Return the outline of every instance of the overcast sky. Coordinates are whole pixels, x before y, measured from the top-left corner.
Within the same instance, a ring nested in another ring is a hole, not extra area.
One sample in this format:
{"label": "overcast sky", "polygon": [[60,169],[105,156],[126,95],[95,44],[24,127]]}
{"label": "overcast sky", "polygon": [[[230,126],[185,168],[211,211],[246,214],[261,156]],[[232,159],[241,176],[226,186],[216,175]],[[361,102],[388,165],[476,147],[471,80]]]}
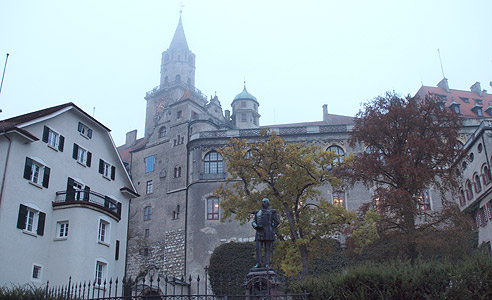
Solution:
{"label": "overcast sky", "polygon": [[[401,94],[414,94],[422,84],[434,86],[443,78],[438,53],[440,49],[444,72],[452,89],[466,90],[478,80],[483,88],[492,91],[489,83],[492,79],[492,0],[404,1],[345,1],[183,0],[183,24],[189,47],[196,55],[196,87],[209,97],[216,92],[224,110],[229,109],[233,98],[242,91],[244,79],[248,90],[260,103],[260,125],[279,124],[322,120],[322,104],[328,104],[329,113],[353,116],[359,111],[361,103],[392,89]],[[0,72],[4,69],[6,53],[10,53],[0,99],[1,119],[71,101],[92,115],[111,129],[116,145],[124,144],[126,132],[137,129],[142,137],[145,114],[145,93],[159,84],[161,53],[168,48],[178,23],[180,0],[127,1],[121,0],[73,1],[0,0]]]}

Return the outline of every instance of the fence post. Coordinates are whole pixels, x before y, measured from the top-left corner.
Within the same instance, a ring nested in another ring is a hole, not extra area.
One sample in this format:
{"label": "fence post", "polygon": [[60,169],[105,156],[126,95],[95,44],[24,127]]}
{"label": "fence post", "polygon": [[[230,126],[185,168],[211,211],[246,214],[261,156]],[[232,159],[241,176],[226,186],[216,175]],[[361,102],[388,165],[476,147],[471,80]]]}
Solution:
{"label": "fence post", "polygon": [[49,279],[46,284],[45,295],[45,299],[49,298],[48,297],[49,287]]}

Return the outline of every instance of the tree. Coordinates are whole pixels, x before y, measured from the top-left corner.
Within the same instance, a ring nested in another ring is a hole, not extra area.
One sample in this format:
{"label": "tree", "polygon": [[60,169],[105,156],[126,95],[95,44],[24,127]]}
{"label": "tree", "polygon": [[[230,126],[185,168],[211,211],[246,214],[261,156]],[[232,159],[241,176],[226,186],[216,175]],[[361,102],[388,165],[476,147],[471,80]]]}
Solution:
{"label": "tree", "polygon": [[320,147],[313,144],[287,143],[273,132],[270,136],[266,131],[262,131],[262,139],[249,145],[246,140],[233,138],[221,152],[226,162],[230,176],[225,184],[215,191],[221,201],[224,211],[223,220],[234,214],[234,218],[244,223],[250,219],[252,213],[261,207],[261,200],[269,197],[272,209],[277,209],[281,222],[278,228],[277,236],[280,241],[274,254],[277,262],[281,262],[281,268],[285,273],[292,275],[300,272],[304,275],[308,274],[310,258],[315,254],[328,253],[329,240],[334,234],[343,232],[347,226],[356,222],[356,214],[335,206],[320,197],[320,192],[317,188],[324,184],[329,183],[336,186],[341,182],[333,176],[335,153],[322,151]]}
{"label": "tree", "polygon": [[[414,260],[422,251],[422,241],[436,233],[444,229],[461,230],[453,224],[464,222],[455,219],[460,217],[459,211],[451,201],[444,200],[444,195],[449,195],[458,184],[459,177],[451,166],[461,152],[458,137],[461,121],[458,115],[445,107],[437,97],[428,96],[424,99],[407,96],[403,98],[394,93],[387,93],[364,105],[364,109],[359,112],[350,140],[351,145],[361,144],[367,147],[365,151],[355,154],[352,159],[347,160],[346,166],[339,175],[348,179],[353,183],[358,181],[375,190],[372,202],[364,208],[375,207],[381,216],[378,227],[379,232],[394,237],[395,242],[389,248],[399,250],[402,254]],[[426,193],[430,187],[437,189],[443,196],[443,209],[439,211],[424,210]]]}

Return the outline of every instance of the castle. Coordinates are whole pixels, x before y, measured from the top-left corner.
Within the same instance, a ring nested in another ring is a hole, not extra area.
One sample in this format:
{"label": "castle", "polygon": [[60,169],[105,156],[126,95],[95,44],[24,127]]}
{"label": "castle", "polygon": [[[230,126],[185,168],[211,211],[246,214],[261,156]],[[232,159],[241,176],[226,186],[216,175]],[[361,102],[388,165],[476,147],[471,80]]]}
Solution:
{"label": "castle", "polygon": [[[151,270],[160,274],[178,275],[189,274],[201,274],[209,262],[210,255],[217,246],[228,241],[254,241],[254,231],[250,224],[241,225],[233,219],[221,223],[221,204],[213,193],[227,178],[227,166],[217,150],[224,146],[232,136],[254,141],[258,139],[261,127],[274,131],[288,142],[313,142],[325,149],[341,155],[341,160],[347,153],[365,151],[361,146],[350,148],[347,141],[355,118],[328,113],[328,105],[322,105],[322,121],[280,125],[262,126],[260,122],[259,106],[261,102],[244,88],[231,102],[232,111],[224,110],[217,96],[208,99],[195,86],[195,54],[188,48],[181,17],[169,47],[162,55],[160,85],[146,93],[146,119],[144,138],[137,139],[137,130],[127,133],[126,143],[118,148],[122,158],[126,163],[140,197],[132,200],[131,205],[127,261],[127,275],[133,277],[146,274]],[[328,185],[322,188],[322,196],[350,210],[356,210],[361,204],[370,200],[370,192],[360,184],[348,189],[334,189]],[[464,143],[485,117],[478,108],[462,103],[463,112],[467,112],[462,138]],[[439,210],[442,206],[437,192],[430,190],[425,196],[423,210]],[[432,92],[445,93],[449,89],[446,79]],[[449,97],[447,106],[455,110],[461,100]],[[422,87],[417,94],[426,95],[430,87]]]}

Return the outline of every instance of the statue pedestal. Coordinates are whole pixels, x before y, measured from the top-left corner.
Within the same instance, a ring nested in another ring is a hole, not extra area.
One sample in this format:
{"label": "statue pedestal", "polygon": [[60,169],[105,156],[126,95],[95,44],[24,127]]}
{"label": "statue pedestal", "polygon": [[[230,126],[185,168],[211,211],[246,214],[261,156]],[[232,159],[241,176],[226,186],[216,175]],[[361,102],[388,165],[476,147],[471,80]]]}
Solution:
{"label": "statue pedestal", "polygon": [[[245,285],[245,294],[247,300],[261,299],[261,295],[268,295],[272,296],[283,295],[285,292],[285,287],[278,277],[276,273],[273,269],[265,268],[252,268],[246,277]],[[267,299],[277,299],[277,297],[271,297]]]}

